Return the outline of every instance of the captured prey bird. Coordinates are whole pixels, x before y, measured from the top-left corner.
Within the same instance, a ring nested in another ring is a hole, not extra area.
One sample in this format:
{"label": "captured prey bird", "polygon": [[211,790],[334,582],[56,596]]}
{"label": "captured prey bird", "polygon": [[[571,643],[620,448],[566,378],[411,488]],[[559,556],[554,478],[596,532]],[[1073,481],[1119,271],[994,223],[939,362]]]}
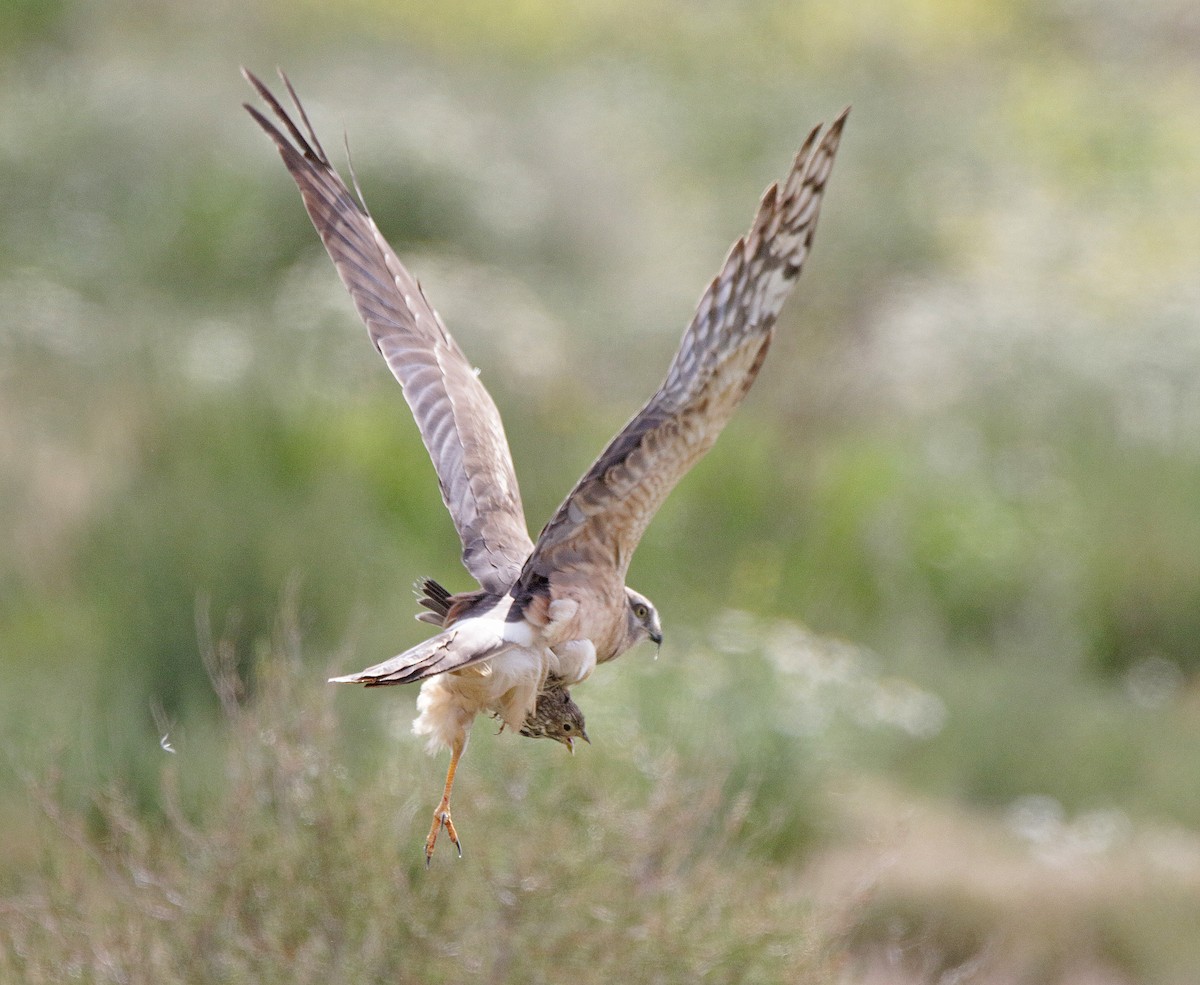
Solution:
{"label": "captured prey bird", "polygon": [[534,710],[526,719],[519,730],[521,735],[533,738],[549,738],[564,743],[572,753],[574,740],[578,738],[590,744],[582,711],[571,698],[569,691],[559,678],[550,676],[537,698]]}
{"label": "captured prey bird", "polygon": [[430,751],[447,746],[451,754],[444,790],[424,846],[427,865],[443,829],[462,855],[449,804],[454,777],[477,714],[492,714],[516,732],[553,737],[574,723],[569,688],[587,679],[594,669],[646,640],[662,645],[659,614],[650,600],[624,584],[628,566],[643,533],[670,491],[714,442],[750,388],[764,361],[780,307],[791,292],[810,250],[822,199],[847,114],[843,112],[823,135],[813,129],[783,180],[767,188],[749,232],[735,242],[719,272],[704,293],[659,389],[610,442],[534,540],[529,537],[514,469],[498,410],[474,369],[412,276],[386,242],[368,211],[355,181],[355,195],[331,165],[288,79],[279,73],[294,110],[295,120],[261,81],[242,70],[282,128],[250,104],[245,107],[275,144],[375,346],[402,387],[438,476],[441,494],[462,542],[462,561],[480,588],[460,594],[441,593],[423,617],[440,631],[396,657],[333,681],[378,686],[422,681],[413,732],[427,737]]}

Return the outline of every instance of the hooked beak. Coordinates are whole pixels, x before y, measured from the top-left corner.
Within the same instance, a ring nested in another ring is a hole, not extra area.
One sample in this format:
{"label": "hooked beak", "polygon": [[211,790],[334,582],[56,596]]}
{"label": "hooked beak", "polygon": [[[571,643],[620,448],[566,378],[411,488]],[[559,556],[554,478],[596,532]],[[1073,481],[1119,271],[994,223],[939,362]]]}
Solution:
{"label": "hooked beak", "polygon": [[661,648],[663,637],[661,633],[652,633],[649,634],[649,638],[657,647]]}

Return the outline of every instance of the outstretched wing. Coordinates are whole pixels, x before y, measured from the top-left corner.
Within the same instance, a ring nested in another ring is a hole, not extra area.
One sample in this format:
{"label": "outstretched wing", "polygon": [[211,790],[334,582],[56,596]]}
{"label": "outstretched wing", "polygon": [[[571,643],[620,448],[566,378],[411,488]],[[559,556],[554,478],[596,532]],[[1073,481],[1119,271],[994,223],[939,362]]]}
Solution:
{"label": "outstretched wing", "polygon": [[532,549],[510,453],[498,410],[472,367],[411,274],[405,268],[380,233],[369,213],[331,166],[287,77],[280,75],[308,135],[303,134],[265,85],[244,68],[242,72],[290,134],[291,141],[254,106],[245,107],[276,145],[301,194],[307,210],[377,348],[402,387],[436,471],[442,496],[462,541],[464,565],[486,590],[502,595],[513,584]]}
{"label": "outstretched wing", "polygon": [[605,565],[623,583],[628,564],[644,530],[672,488],[713,443],[751,386],[765,358],[778,312],[796,281],[812,242],[822,196],[849,110],[845,110],[817,144],[818,126],[806,140],[784,182],[767,188],[751,230],[734,244],[721,271],[706,290],[659,390],[612,441],[563,502],[541,534],[520,578],[520,589],[527,592],[554,575],[586,567],[594,579]]}

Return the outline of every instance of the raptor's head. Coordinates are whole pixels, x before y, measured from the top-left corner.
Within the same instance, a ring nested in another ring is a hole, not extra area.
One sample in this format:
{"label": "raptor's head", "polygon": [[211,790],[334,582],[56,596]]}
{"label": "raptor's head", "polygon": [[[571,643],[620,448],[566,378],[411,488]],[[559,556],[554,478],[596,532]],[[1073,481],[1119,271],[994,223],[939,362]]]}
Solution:
{"label": "raptor's head", "polygon": [[550,738],[565,744],[572,753],[574,740],[581,739],[590,743],[585,727],[583,712],[571,698],[568,690],[559,683],[551,681],[543,692],[539,694],[534,712],[526,719],[520,730],[520,734],[527,737],[539,737]]}
{"label": "raptor's head", "polygon": [[646,639],[661,647],[663,639],[662,630],[657,610],[649,599],[637,592],[627,587],[625,591],[627,596],[627,627],[626,631],[627,649]]}

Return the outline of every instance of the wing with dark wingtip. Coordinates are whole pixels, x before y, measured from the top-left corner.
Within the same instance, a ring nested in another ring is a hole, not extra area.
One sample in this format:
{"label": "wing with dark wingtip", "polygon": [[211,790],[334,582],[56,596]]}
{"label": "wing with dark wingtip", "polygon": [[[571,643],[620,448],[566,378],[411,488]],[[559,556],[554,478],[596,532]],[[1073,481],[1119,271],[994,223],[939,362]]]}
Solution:
{"label": "wing with dark wingtip", "polygon": [[464,565],[486,590],[502,595],[515,581],[533,546],[528,534],[511,456],[498,410],[474,370],[413,277],[400,262],[365,209],[330,164],[288,80],[280,74],[307,134],[303,134],[266,86],[246,70],[242,72],[290,134],[290,140],[258,110],[247,104],[246,109],[275,143],[302,196],[306,208],[376,346],[403,389],[437,473],[443,499],[462,541]]}
{"label": "wing with dark wingtip", "polygon": [[644,530],[672,488],[713,443],[749,389],[764,360],[778,312],[797,279],[812,243],[822,197],[848,111],[842,113],[817,144],[819,127],[808,136],[784,182],[768,187],[751,230],[734,244],[723,267],[704,294],[659,390],[607,447],[568,496],[542,532],[520,578],[520,589],[529,590],[560,573],[585,569],[593,581],[607,574],[623,583],[628,564]]}

